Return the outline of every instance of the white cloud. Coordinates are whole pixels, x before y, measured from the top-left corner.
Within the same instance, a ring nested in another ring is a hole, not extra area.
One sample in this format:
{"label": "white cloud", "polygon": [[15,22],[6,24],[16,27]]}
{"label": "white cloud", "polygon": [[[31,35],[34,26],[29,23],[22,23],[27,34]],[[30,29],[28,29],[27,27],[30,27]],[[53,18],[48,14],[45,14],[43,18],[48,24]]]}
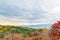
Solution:
{"label": "white cloud", "polygon": [[[49,23],[50,24],[50,23],[53,23],[56,22],[57,20],[60,20],[60,0],[5,0],[5,1],[2,1],[0,0],[1,3],[1,7],[4,4],[5,6],[2,8],[3,10],[0,10],[0,11],[2,11],[2,12],[6,12],[5,14],[4,13],[2,14],[0,13],[0,15],[3,15],[2,17],[0,17],[0,20],[3,20],[3,21],[5,20],[5,21],[13,22],[14,23],[14,22],[19,22],[17,24],[20,24],[20,22],[24,24],[29,24],[29,23],[31,24],[34,23],[35,24],[35,23]],[[11,12],[10,14],[9,12]],[[7,9],[7,10],[4,10]],[[6,6],[6,5],[8,5]],[[11,8],[9,9],[9,8]],[[13,10],[11,11],[11,10]],[[6,20],[6,19],[8,19]],[[8,6],[8,7],[7,6]],[[7,7],[7,8],[6,7]],[[8,11],[8,12],[7,11]],[[3,14],[4,14],[4,15]],[[4,17],[3,17],[4,16]],[[22,24],[21,25],[22,25]]]}

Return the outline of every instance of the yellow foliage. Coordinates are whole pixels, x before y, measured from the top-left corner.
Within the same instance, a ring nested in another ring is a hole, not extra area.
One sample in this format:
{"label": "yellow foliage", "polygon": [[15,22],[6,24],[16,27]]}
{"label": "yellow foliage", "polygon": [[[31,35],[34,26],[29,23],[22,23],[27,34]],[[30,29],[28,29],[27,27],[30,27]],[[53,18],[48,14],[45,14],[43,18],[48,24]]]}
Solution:
{"label": "yellow foliage", "polygon": [[14,30],[16,30],[16,28],[11,28]]}
{"label": "yellow foliage", "polygon": [[0,33],[4,32],[4,30],[0,30]]}
{"label": "yellow foliage", "polygon": [[5,30],[7,30],[7,28],[2,29]]}
{"label": "yellow foliage", "polygon": [[1,27],[0,25],[0,29],[3,29],[2,25]]}
{"label": "yellow foliage", "polygon": [[41,31],[46,32],[48,32],[48,30],[49,29],[45,28]]}

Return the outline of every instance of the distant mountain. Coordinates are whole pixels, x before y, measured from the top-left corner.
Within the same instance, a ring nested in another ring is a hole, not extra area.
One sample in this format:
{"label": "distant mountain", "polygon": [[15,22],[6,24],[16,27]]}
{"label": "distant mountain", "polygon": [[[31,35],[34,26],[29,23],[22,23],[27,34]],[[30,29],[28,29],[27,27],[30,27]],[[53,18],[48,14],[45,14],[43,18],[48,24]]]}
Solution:
{"label": "distant mountain", "polygon": [[51,28],[51,24],[38,24],[34,25],[23,25],[30,28],[46,28],[50,29]]}

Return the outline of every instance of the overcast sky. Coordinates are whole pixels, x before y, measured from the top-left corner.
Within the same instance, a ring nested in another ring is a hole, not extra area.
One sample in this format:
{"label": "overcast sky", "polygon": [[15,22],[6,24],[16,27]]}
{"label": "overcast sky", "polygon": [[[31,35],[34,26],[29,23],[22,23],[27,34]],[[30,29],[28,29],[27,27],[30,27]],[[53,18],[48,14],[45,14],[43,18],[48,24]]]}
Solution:
{"label": "overcast sky", "polygon": [[22,25],[35,24],[51,24],[59,20],[60,20],[60,0],[0,0],[0,24],[6,25],[6,24],[10,25],[8,24],[13,25]]}

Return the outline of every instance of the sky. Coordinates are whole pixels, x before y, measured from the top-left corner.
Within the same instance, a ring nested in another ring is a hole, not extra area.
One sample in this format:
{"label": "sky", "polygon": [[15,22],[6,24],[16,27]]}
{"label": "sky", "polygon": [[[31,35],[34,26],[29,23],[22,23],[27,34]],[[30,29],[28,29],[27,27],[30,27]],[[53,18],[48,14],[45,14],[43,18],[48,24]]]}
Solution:
{"label": "sky", "polygon": [[0,24],[5,25],[28,25],[35,24],[33,25],[38,24],[52,24],[56,22],[56,21],[60,21],[60,0],[0,0]]}

